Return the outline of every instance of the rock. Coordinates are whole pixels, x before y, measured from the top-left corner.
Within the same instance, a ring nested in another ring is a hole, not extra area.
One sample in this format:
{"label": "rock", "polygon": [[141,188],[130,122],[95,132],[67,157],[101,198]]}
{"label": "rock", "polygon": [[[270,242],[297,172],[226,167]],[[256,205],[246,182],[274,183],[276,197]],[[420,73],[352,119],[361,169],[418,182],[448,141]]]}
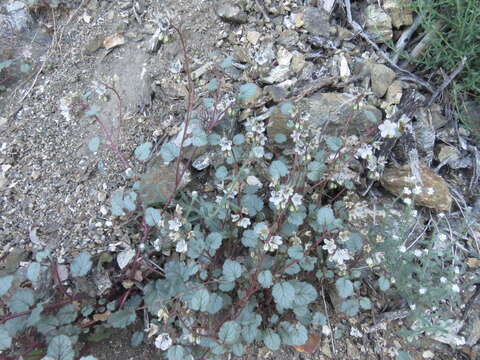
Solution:
{"label": "rock", "polygon": [[224,1],[221,1],[217,6],[215,10],[217,15],[223,20],[227,22],[238,24],[246,23],[248,19],[246,14],[241,8],[241,7],[236,4],[233,4],[228,0]]}
{"label": "rock", "polygon": [[324,11],[316,7],[306,7],[304,13],[304,26],[306,30],[310,33],[314,35],[319,35],[327,38],[330,36],[330,32],[329,15]]}
{"label": "rock", "polygon": [[278,51],[277,52],[277,61],[279,65],[284,66],[289,66],[293,56],[292,53],[291,53],[283,47],[279,47]]}
{"label": "rock", "polygon": [[400,104],[401,99],[403,94],[402,83],[400,80],[397,80],[392,82],[392,83],[388,88],[386,94],[386,98],[385,100],[388,105],[396,104]]}
{"label": "rock", "polygon": [[34,21],[28,10],[27,6],[24,2],[20,1],[12,1],[5,4],[5,15],[0,12],[0,33],[6,32],[7,33],[11,32],[12,27],[14,31],[19,32],[27,30],[34,22]]}
{"label": "rock", "polygon": [[288,91],[284,88],[279,86],[271,85],[269,85],[264,88],[264,93],[269,96],[270,96],[273,101],[277,103],[281,102],[281,101],[285,100],[288,95]]}
{"label": "rock", "polygon": [[84,53],[88,54],[92,54],[94,53],[103,46],[103,38],[100,34],[96,34],[85,46],[84,49]]}
{"label": "rock", "polygon": [[246,36],[248,41],[253,45],[255,45],[257,44],[259,39],[261,35],[259,32],[255,31],[248,31]]}
{"label": "rock", "polygon": [[249,83],[241,86],[239,90],[239,100],[240,104],[242,107],[246,107],[253,106],[258,103],[259,99],[262,97],[263,93],[262,88],[253,83]]}
{"label": "rock", "polygon": [[[294,130],[293,128],[292,115],[293,105],[290,103],[284,103],[273,108],[266,127],[267,135],[271,143],[280,145],[285,143],[290,140],[290,136]],[[280,143],[274,140],[281,134],[285,137],[286,142]]]}
{"label": "rock", "polygon": [[272,84],[281,82],[287,79],[289,74],[290,69],[289,66],[285,65],[278,65],[270,70],[268,76],[261,78],[261,82],[268,84]]}
{"label": "rock", "polygon": [[266,44],[256,53],[255,57],[255,62],[260,65],[264,65],[271,62],[275,57],[275,54],[273,49],[274,43],[270,42]]}
{"label": "rock", "polygon": [[[138,192],[144,208],[155,205],[161,204],[165,204],[171,196],[175,186],[176,174],[176,161],[174,161],[169,164],[165,165],[163,158],[159,156],[152,160],[146,172],[141,177],[139,190]],[[190,174],[187,169],[179,186],[179,189],[183,188],[190,180]],[[185,166],[181,162],[180,170],[181,172]]]}
{"label": "rock", "polygon": [[370,104],[359,109],[355,109],[355,97],[349,94],[335,93],[316,93],[305,100],[304,105],[310,116],[311,127],[321,129],[325,127],[325,131],[332,135],[337,135],[342,132],[348,122],[347,134],[362,136],[377,122],[382,121],[382,112]]}
{"label": "rock", "polygon": [[411,0],[385,0],[383,3],[383,8],[387,13],[390,17],[392,21],[392,25],[397,29],[403,26],[410,26],[413,22],[413,18],[412,11]]}
{"label": "rock", "polygon": [[[422,164],[420,167],[420,174],[423,185],[420,185],[422,190],[420,194],[414,195],[415,204],[440,211],[450,211],[452,200],[447,184],[443,178],[435,173],[429,168]],[[404,191],[405,187],[411,190],[415,187],[415,180],[411,172],[410,166],[408,164],[398,168],[394,168],[386,169],[383,175],[380,179],[382,186],[390,192],[399,197],[405,197]],[[430,192],[432,188],[433,193]]]}
{"label": "rock", "polygon": [[386,66],[382,64],[373,64],[370,69],[372,90],[378,97],[383,97],[387,91],[387,90],[392,83],[395,78],[395,72]]}
{"label": "rock", "polygon": [[294,51],[291,63],[291,70],[296,73],[297,73],[301,72],[304,67],[306,63],[304,54],[301,53],[297,51]]}
{"label": "rock", "polygon": [[393,39],[392,22],[390,16],[379,6],[375,4],[369,6],[365,9],[366,23],[366,30],[375,36],[374,40],[379,43],[384,43]]}
{"label": "rock", "polygon": [[103,42],[103,44],[104,48],[108,50],[109,49],[125,44],[126,41],[124,36],[118,33],[113,35],[112,35],[105,38]]}
{"label": "rock", "polygon": [[439,144],[438,158],[441,163],[445,162],[450,165],[454,164],[457,161],[461,158],[461,154],[459,150],[456,147],[445,144]]}
{"label": "rock", "polygon": [[431,125],[436,131],[446,125],[447,119],[442,115],[442,111],[440,105],[436,104],[432,104],[431,108],[418,108],[414,115],[417,120],[425,124]]}
{"label": "rock", "polygon": [[279,36],[277,40],[277,43],[286,47],[291,47],[297,44],[299,40],[299,36],[298,32],[291,30],[286,30],[284,31],[279,33]]}

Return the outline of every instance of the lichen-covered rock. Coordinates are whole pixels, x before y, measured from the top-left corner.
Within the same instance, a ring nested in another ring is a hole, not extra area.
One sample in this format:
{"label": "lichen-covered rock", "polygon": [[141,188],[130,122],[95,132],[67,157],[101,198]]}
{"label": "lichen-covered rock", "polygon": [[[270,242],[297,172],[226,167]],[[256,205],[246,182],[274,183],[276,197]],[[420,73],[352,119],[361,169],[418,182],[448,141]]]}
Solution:
{"label": "lichen-covered rock", "polygon": [[316,7],[306,7],[304,14],[304,26],[306,30],[310,33],[314,35],[319,35],[325,37],[330,37],[330,32],[329,15],[324,11]]}
{"label": "lichen-covered rock", "polygon": [[[398,168],[394,168],[386,169],[383,175],[380,179],[382,186],[390,192],[395,195],[403,198],[411,195],[416,205],[423,206],[440,211],[450,211],[452,200],[447,184],[443,178],[435,173],[425,165],[420,165],[420,174],[422,181],[422,185],[416,184],[416,180],[413,176],[409,165],[408,164]],[[415,194],[414,188],[417,186],[421,187],[421,192]],[[409,195],[405,194],[405,188],[407,188],[413,193]]]}
{"label": "lichen-covered rock", "polygon": [[395,78],[395,72],[388,67],[382,64],[372,64],[370,70],[371,80],[371,84],[373,92],[379,97],[383,97],[394,80]]}
{"label": "lichen-covered rock", "polygon": [[369,6],[365,9],[366,23],[366,27],[367,31],[375,36],[375,41],[379,43],[384,43],[393,39],[392,21],[389,15],[378,5],[374,4]]}
{"label": "lichen-covered rock", "polygon": [[410,26],[413,22],[413,18],[412,11],[411,0],[385,0],[383,4],[383,9],[387,12],[390,17],[392,21],[392,25],[397,29],[403,26]]}
{"label": "lichen-covered rock", "polygon": [[240,24],[242,23],[246,23],[248,19],[246,14],[240,6],[231,3],[231,1],[220,1],[215,9],[218,16],[223,20],[227,22]]}

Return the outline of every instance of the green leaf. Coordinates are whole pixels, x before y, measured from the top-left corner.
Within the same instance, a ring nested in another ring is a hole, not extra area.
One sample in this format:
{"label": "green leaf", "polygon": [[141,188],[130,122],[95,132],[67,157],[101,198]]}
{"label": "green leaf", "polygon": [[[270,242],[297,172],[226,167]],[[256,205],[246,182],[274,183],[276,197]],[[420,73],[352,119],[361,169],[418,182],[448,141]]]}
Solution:
{"label": "green leaf", "polygon": [[193,295],[189,303],[190,310],[191,309],[197,311],[206,311],[208,307],[210,299],[210,295],[207,289],[199,289],[193,293]]}
{"label": "green leaf", "polygon": [[316,215],[318,225],[325,231],[328,230],[328,227],[333,224],[335,219],[333,211],[330,207],[323,207],[317,210],[317,217]]}
{"label": "green leaf", "polygon": [[365,297],[361,297],[359,301],[359,304],[362,309],[367,310],[371,309],[372,305],[371,300]]}
{"label": "green leaf", "polygon": [[81,356],[80,360],[97,360],[97,358],[93,356],[89,355],[90,356],[82,357]]}
{"label": "green leaf", "polygon": [[342,302],[340,305],[340,310],[346,314],[348,316],[352,317],[357,315],[359,311],[359,302],[356,300],[349,300]]}
{"label": "green leaf", "polygon": [[133,191],[129,191],[125,194],[123,202],[123,208],[124,208],[130,211],[134,211],[136,208],[136,204],[137,194]]}
{"label": "green leaf", "polygon": [[198,147],[204,146],[208,144],[208,140],[207,135],[203,129],[197,127],[192,130],[192,142],[193,146]]}
{"label": "green leaf", "polygon": [[236,134],[233,138],[232,140],[233,144],[238,145],[240,145],[244,143],[245,141],[245,136],[241,134]]}
{"label": "green leaf", "polygon": [[117,216],[122,216],[126,214],[123,210],[123,190],[117,190],[112,193],[111,200],[111,207],[112,215]]}
{"label": "green leaf", "polygon": [[238,343],[232,346],[232,351],[234,355],[238,357],[242,357],[244,354],[244,346],[242,344]]}
{"label": "green leaf", "polygon": [[12,284],[12,282],[14,278],[12,275],[8,275],[1,278],[0,279],[0,296],[2,296],[6,294],[9,290]]}
{"label": "green leaf", "polygon": [[335,283],[338,293],[340,297],[345,299],[352,295],[353,295],[353,283],[349,280],[343,277],[338,279]]}
{"label": "green leaf", "polygon": [[323,313],[319,312],[315,312],[312,319],[312,325],[319,327],[327,324],[327,319],[325,315]]}
{"label": "green leaf", "polygon": [[260,90],[260,89],[256,84],[252,83],[248,83],[240,86],[239,91],[239,100],[243,102],[247,102],[251,101]]}
{"label": "green leaf", "polygon": [[202,253],[205,248],[205,243],[203,239],[204,238],[199,238],[195,237],[195,238],[189,240],[188,247],[187,255],[191,258],[196,259],[200,257]]}
{"label": "green leaf", "polygon": [[210,81],[207,85],[208,92],[209,91],[213,91],[217,89],[218,87],[218,80],[215,78],[211,80]]}
{"label": "green leaf", "polygon": [[322,162],[317,161],[313,161],[309,163],[307,167],[308,171],[307,175],[308,179],[315,182],[320,180],[325,172],[327,168]]}
{"label": "green leaf", "polygon": [[37,262],[31,262],[27,269],[27,273],[26,275],[28,280],[35,282],[37,281],[40,274],[41,265]]}
{"label": "green leaf", "polygon": [[270,350],[275,351],[279,350],[280,348],[281,343],[281,339],[279,335],[271,329],[266,329],[263,336],[263,341],[264,343]]}
{"label": "green leaf", "polygon": [[145,216],[144,214],[145,222],[150,226],[156,226],[161,222],[162,218],[160,210],[153,208],[148,207],[145,211]]}
{"label": "green leaf", "polygon": [[180,150],[178,146],[173,142],[168,142],[163,144],[160,150],[160,154],[165,162],[169,163],[177,157],[179,156],[180,152]]}
{"label": "green leaf", "polygon": [[217,311],[220,311],[222,307],[224,302],[222,297],[219,295],[215,293],[211,293],[209,297],[209,302],[207,307],[206,310],[209,314],[215,314],[219,312]]}
{"label": "green leaf", "polygon": [[298,211],[300,212],[291,212],[288,216],[288,222],[294,225],[296,225],[298,226],[303,224],[304,220],[306,217],[307,216],[305,212]]}
{"label": "green leaf", "polygon": [[298,263],[294,263],[292,264],[291,264],[285,268],[284,272],[289,275],[293,275],[299,273],[301,270],[300,265],[299,267]]}
{"label": "green leaf", "polygon": [[140,345],[143,341],[144,335],[143,331],[137,331],[133,333],[131,340],[131,346],[136,347]]}
{"label": "green leaf", "polygon": [[215,146],[219,145],[222,137],[219,134],[215,133],[211,133],[207,135],[208,141],[208,143],[211,145]]}
{"label": "green leaf", "polygon": [[269,172],[271,176],[275,179],[279,179],[280,177],[285,176],[288,174],[288,169],[286,165],[281,161],[280,160],[276,160],[271,163],[271,164],[269,168]]}
{"label": "green leaf", "polygon": [[215,177],[220,180],[225,180],[228,175],[228,171],[226,167],[225,166],[221,166],[217,168],[215,172]]}
{"label": "green leaf", "polygon": [[233,58],[233,56],[228,56],[221,62],[220,66],[224,69],[228,68],[232,66]]}
{"label": "green leaf", "polygon": [[346,248],[352,253],[356,253],[363,249],[363,239],[361,234],[357,233],[351,233],[349,238],[345,243]]}
{"label": "green leaf", "polygon": [[270,288],[273,284],[272,278],[273,279],[271,272],[268,270],[264,270],[266,271],[261,271],[258,275],[257,279],[260,284],[263,288]]}
{"label": "green leaf", "polygon": [[149,157],[153,146],[152,142],[145,142],[137,147],[134,152],[135,157],[140,161],[146,161]]}
{"label": "green leaf", "polygon": [[26,63],[22,63],[20,69],[20,70],[22,73],[26,73],[31,69],[31,65]]}
{"label": "green leaf", "polygon": [[294,112],[294,107],[292,103],[282,103],[284,104],[280,105],[280,110],[282,113],[283,114],[287,116],[292,116]]}
{"label": "green leaf", "polygon": [[92,266],[92,263],[90,254],[86,252],[83,252],[77,255],[76,255],[71,265],[70,266],[70,271],[72,276],[75,277],[81,277],[87,275],[90,270]]}
{"label": "green leaf", "polygon": [[313,271],[317,260],[318,259],[312,256],[305,256],[299,263],[303,270],[308,271]]}
{"label": "green leaf", "polygon": [[100,144],[101,142],[101,138],[99,137],[95,137],[91,138],[88,144],[88,147],[91,152],[97,152]]}
{"label": "green leaf", "polygon": [[219,284],[219,289],[224,292],[228,292],[234,289],[235,286],[235,282],[223,281]]}
{"label": "green leaf", "polygon": [[276,133],[274,136],[274,141],[277,143],[282,144],[280,143],[285,143],[287,140],[287,136],[282,133]]}
{"label": "green leaf", "polygon": [[47,356],[48,356],[56,360],[73,360],[75,354],[73,349],[71,340],[68,336],[62,335],[58,335],[53,338],[49,343],[47,352]]}
{"label": "green leaf", "polygon": [[275,302],[280,306],[284,308],[291,308],[294,300],[295,293],[295,289],[290,283],[286,282],[276,283],[273,288],[272,292]]}
{"label": "green leaf", "polygon": [[223,265],[223,275],[226,281],[234,281],[240,277],[242,273],[242,268],[240,263],[227,259]]}
{"label": "green leaf", "polygon": [[41,321],[41,314],[42,313],[44,308],[43,304],[39,303],[41,304],[37,304],[30,314],[27,321],[27,326],[34,326]]}
{"label": "green leaf", "polygon": [[326,138],[326,143],[329,149],[333,151],[337,151],[343,146],[343,142],[341,138],[333,136]]}
{"label": "green leaf", "polygon": [[246,247],[251,247],[253,248],[257,246],[258,240],[259,235],[253,230],[245,230],[243,233],[241,240],[242,244]]}
{"label": "green leaf", "polygon": [[11,347],[12,343],[12,339],[6,330],[2,329],[0,329],[0,351],[9,349]]}
{"label": "green leaf", "polygon": [[226,321],[221,327],[218,334],[220,340],[227,344],[233,344],[237,342],[240,336],[241,332],[241,326],[235,321]]}
{"label": "green leaf", "polygon": [[220,248],[220,247],[222,243],[222,236],[221,234],[217,232],[212,232],[214,233],[211,233],[207,236],[205,241],[207,246],[211,253],[213,252],[213,255],[217,249]]}
{"label": "green leaf", "polygon": [[34,294],[32,290],[26,288],[24,289],[20,289],[16,291],[13,295],[7,302],[10,312],[14,313],[27,311],[34,303]]}
{"label": "green leaf", "polygon": [[215,100],[213,98],[209,97],[207,98],[203,98],[203,103],[205,107],[205,108],[210,109],[212,109],[215,103]]}
{"label": "green leaf", "polygon": [[411,360],[411,358],[408,352],[404,351],[399,351],[395,358],[395,360]]}
{"label": "green leaf", "polygon": [[183,347],[179,345],[176,345],[169,348],[167,354],[167,359],[170,360],[184,360],[186,357],[186,355]]}
{"label": "green leaf", "polygon": [[254,194],[247,194],[242,197],[241,201],[242,207],[246,208],[249,216],[254,216],[263,209],[264,204],[263,201],[258,195]]}
{"label": "green leaf", "polygon": [[127,309],[120,310],[111,314],[108,318],[107,321],[108,324],[115,328],[125,328],[130,325],[136,320],[136,316],[135,309],[131,308],[127,308]]}
{"label": "green leaf", "polygon": [[292,245],[287,251],[289,256],[293,259],[297,260],[301,260],[304,256],[304,251],[302,246],[298,244],[294,244],[296,245]]}
{"label": "green leaf", "polygon": [[305,344],[308,338],[308,333],[305,327],[301,323],[292,324],[286,321],[280,323],[281,328],[281,332],[282,341],[287,345],[297,346]]}
{"label": "green leaf", "polygon": [[387,291],[390,287],[390,281],[386,278],[383,276],[381,276],[378,280],[378,285],[380,290],[383,291]]}
{"label": "green leaf", "polygon": [[60,309],[57,314],[57,318],[59,319],[60,325],[68,324],[73,323],[76,319],[78,315],[78,312],[74,304],[68,304],[60,308]]}
{"label": "green leaf", "polygon": [[315,301],[318,295],[316,289],[312,285],[308,283],[295,280],[288,281],[294,287],[295,293],[293,302],[295,307],[305,306]]}

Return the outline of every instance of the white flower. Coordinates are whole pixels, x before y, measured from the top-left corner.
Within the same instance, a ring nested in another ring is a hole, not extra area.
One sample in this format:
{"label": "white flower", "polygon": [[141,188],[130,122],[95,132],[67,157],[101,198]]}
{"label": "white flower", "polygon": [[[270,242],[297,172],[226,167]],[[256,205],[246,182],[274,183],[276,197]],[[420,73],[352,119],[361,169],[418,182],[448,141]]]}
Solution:
{"label": "white flower", "polygon": [[453,291],[457,293],[458,293],[460,292],[460,288],[457,284],[453,284],[452,287],[452,291]]}
{"label": "white flower", "polygon": [[281,244],[282,246],[282,238],[279,236],[272,236],[269,240],[264,246],[264,250],[267,251],[275,251]]}
{"label": "white flower", "polygon": [[158,335],[156,339],[155,340],[155,346],[163,351],[165,351],[170,348],[170,347],[172,344],[172,340],[169,335],[168,333],[163,333],[159,335]]}
{"label": "white flower", "polygon": [[179,253],[183,253],[187,252],[188,248],[187,244],[185,240],[186,239],[181,239],[181,240],[177,242],[176,247],[176,251]]}
{"label": "white flower", "polygon": [[427,289],[422,287],[422,288],[419,289],[419,291],[420,295],[424,295],[427,291]]}
{"label": "white flower", "polygon": [[295,130],[294,130],[291,135],[291,137],[295,143],[299,142],[301,138],[302,134],[299,131]]}
{"label": "white flower", "polygon": [[297,193],[296,193],[292,196],[291,200],[294,206],[298,206],[297,207],[302,205],[302,200],[303,196]]}
{"label": "white flower", "polygon": [[410,304],[409,306],[412,311],[416,309],[416,304]]}
{"label": "white flower", "polygon": [[248,176],[246,180],[247,184],[253,186],[257,186],[261,187],[262,185],[262,184],[258,178],[254,176]]}
{"label": "white flower", "polygon": [[232,222],[236,222],[240,219],[240,215],[238,214],[232,214],[231,216]]}
{"label": "white flower", "polygon": [[399,248],[399,250],[401,253],[405,253],[407,250],[407,248],[403,245],[402,244]]}
{"label": "white flower", "polygon": [[351,336],[355,337],[359,337],[359,338],[363,336],[363,333],[362,335],[361,331],[354,327],[352,327],[350,333]]}
{"label": "white flower", "polygon": [[444,284],[447,282],[447,278],[445,277],[441,277],[440,280],[441,283]]}
{"label": "white flower", "polygon": [[177,218],[172,219],[174,220],[170,220],[168,221],[169,229],[176,232],[180,229],[182,225],[181,221]]}
{"label": "white flower", "polygon": [[327,250],[329,254],[333,254],[335,251],[337,247],[333,239],[325,239],[325,245],[322,246],[322,249]]}
{"label": "white flower", "polygon": [[337,249],[335,253],[330,257],[330,260],[337,263],[339,265],[344,265],[344,261],[347,261],[351,259],[351,257],[347,249]]}
{"label": "white flower", "polygon": [[232,143],[231,141],[224,137],[220,140],[219,146],[220,145],[222,151],[231,151],[231,147]]}
{"label": "white flower", "polygon": [[422,256],[423,252],[419,249],[415,249],[417,250],[414,250],[414,254],[417,258],[418,257]]}
{"label": "white flower", "polygon": [[363,159],[366,159],[373,155],[373,150],[371,145],[366,144],[362,144],[362,146],[357,150],[356,155],[357,156]]}
{"label": "white flower", "polygon": [[379,126],[379,130],[381,131],[381,136],[384,138],[388,138],[397,137],[398,133],[398,125],[394,123],[393,124],[390,120],[386,120],[384,123]]}
{"label": "white flower", "polygon": [[412,203],[412,199],[408,198],[403,198],[405,199],[402,199],[406,205],[411,205]]}
{"label": "white flower", "polygon": [[422,187],[417,185],[417,186],[414,187],[413,192],[416,195],[418,195],[422,193]]}
{"label": "white flower", "polygon": [[331,334],[331,330],[329,326],[327,325],[323,325],[322,328],[322,334],[326,336],[329,336]]}
{"label": "white flower", "polygon": [[446,241],[447,239],[447,235],[446,235],[442,233],[443,234],[439,234],[438,237],[440,241]]}
{"label": "white flower", "polygon": [[433,195],[435,191],[434,190],[432,187],[430,187],[426,189],[426,193],[429,195]]}
{"label": "white flower", "polygon": [[410,195],[412,193],[410,189],[411,188],[405,187],[404,186],[403,193],[403,194],[408,195]]}
{"label": "white flower", "polygon": [[158,238],[154,241],[153,245],[156,251],[160,251],[161,250],[162,240],[159,238]]}
{"label": "white flower", "polygon": [[237,226],[244,227],[242,228],[247,228],[251,223],[250,219],[248,218],[242,218],[239,222],[238,220]]}

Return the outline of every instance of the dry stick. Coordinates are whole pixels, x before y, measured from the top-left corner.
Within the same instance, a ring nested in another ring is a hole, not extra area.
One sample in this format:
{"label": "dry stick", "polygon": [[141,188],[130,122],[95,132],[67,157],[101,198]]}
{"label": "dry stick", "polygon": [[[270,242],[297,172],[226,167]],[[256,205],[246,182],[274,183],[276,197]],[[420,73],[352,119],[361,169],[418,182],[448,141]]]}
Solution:
{"label": "dry stick", "polygon": [[328,325],[330,329],[330,334],[332,346],[333,353],[336,354],[336,350],[335,343],[332,331],[332,329],[328,314],[328,310],[325,298],[324,288],[322,285],[322,297],[324,305],[325,313],[327,320]]}
{"label": "dry stick", "polygon": [[423,21],[423,16],[417,16],[414,21],[412,25],[402,33],[396,44],[395,50],[396,52],[392,59],[393,63],[397,64],[399,59],[400,54],[405,48],[410,38],[417,29],[421,23],[422,19]]}
{"label": "dry stick", "polygon": [[352,19],[351,11],[351,7],[350,0],[344,0],[344,4],[346,8],[348,21],[354,30],[356,32],[374,48],[378,54],[382,57],[395,69],[407,75],[407,79],[413,81],[427,89],[430,93],[434,93],[434,91],[430,84],[423,80],[417,76],[395,64],[385,52],[379,48],[379,46],[366,34],[361,25],[360,25]]}
{"label": "dry stick", "polygon": [[432,95],[428,102],[427,101],[426,107],[428,107],[432,105],[440,93],[445,90],[445,89],[454,79],[464,68],[467,60],[467,57],[463,57],[460,63],[457,67],[452,73]]}

